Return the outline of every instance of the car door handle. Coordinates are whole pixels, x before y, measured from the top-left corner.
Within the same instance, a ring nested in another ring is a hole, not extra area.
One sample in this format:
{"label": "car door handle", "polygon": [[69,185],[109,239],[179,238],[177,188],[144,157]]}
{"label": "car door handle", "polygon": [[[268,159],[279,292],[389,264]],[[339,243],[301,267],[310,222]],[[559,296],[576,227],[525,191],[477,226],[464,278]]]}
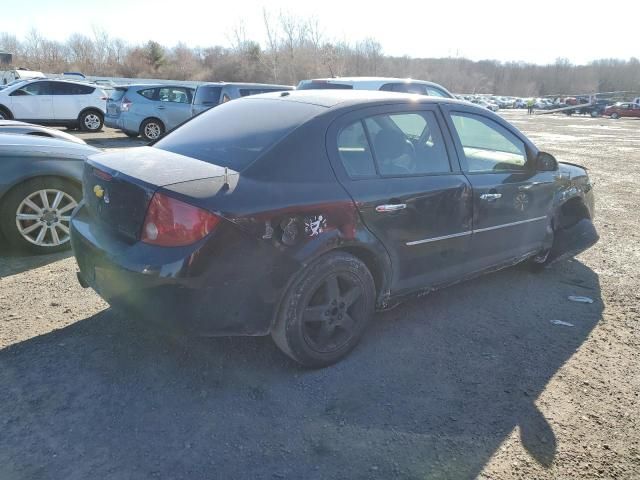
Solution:
{"label": "car door handle", "polygon": [[157,109],[162,110],[166,109],[166,107],[164,106],[158,106]]}
{"label": "car door handle", "polygon": [[483,201],[484,200],[490,201],[500,199],[502,196],[502,194],[498,193],[484,193],[486,194],[481,194],[480,197]]}
{"label": "car door handle", "polygon": [[403,203],[399,204],[388,204],[380,205],[376,206],[375,210],[380,213],[393,212],[406,209],[407,205]]}

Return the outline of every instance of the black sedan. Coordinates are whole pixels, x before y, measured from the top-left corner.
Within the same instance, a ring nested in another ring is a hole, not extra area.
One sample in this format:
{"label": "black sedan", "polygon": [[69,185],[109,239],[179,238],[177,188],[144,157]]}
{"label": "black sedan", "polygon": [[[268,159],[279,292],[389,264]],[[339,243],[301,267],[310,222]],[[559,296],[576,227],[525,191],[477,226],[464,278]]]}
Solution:
{"label": "black sedan", "polygon": [[150,147],[91,156],[84,170],[85,199],[72,218],[72,244],[80,269],[79,282],[94,289],[111,304],[149,319],[177,326],[187,332],[208,335],[271,335],[279,347],[294,360],[311,367],[326,366],[346,355],[359,341],[375,309],[385,309],[402,299],[526,260],[535,268],[590,247],[598,238],[593,226],[594,197],[585,168],[557,162],[553,156],[539,151],[522,133],[494,113],[466,102],[393,93],[333,90],[289,92],[248,97],[219,106],[189,121]]}
{"label": "black sedan", "polygon": [[87,156],[101,151],[88,145],[39,136],[0,133],[0,228],[6,241],[16,247],[25,249],[37,253],[51,253],[70,248],[69,226],[72,211],[82,199],[81,181],[84,163]]}

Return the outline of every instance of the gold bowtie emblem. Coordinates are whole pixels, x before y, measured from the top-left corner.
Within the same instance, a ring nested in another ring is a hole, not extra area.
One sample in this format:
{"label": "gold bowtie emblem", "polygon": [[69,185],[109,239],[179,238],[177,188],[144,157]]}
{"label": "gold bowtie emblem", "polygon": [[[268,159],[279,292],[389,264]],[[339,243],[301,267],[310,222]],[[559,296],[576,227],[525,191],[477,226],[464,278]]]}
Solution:
{"label": "gold bowtie emblem", "polygon": [[99,198],[103,198],[105,192],[103,188],[99,185],[95,185],[93,189],[94,194]]}

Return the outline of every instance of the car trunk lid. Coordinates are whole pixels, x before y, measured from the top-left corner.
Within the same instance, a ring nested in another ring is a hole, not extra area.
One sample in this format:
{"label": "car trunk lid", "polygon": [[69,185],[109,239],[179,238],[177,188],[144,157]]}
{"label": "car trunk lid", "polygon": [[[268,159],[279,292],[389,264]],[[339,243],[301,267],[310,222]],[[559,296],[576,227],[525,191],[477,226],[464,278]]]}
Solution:
{"label": "car trunk lid", "polygon": [[219,166],[151,147],[142,147],[118,152],[105,153],[91,156],[86,164],[83,178],[85,203],[90,212],[104,228],[110,229],[129,241],[134,242],[138,240],[149,203],[153,195],[159,188],[174,184],[209,178],[221,177],[225,175],[225,169]]}

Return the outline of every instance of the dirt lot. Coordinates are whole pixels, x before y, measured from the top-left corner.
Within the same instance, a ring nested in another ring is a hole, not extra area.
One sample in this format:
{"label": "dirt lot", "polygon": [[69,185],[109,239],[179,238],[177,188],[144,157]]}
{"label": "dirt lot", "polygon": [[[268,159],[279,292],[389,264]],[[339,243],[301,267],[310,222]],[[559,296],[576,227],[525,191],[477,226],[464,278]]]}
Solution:
{"label": "dirt lot", "polygon": [[[518,266],[434,294],[379,315],[359,348],[341,364],[319,371],[303,371],[279,353],[268,338],[192,339],[154,332],[125,315],[110,310],[93,292],[80,288],[75,279],[75,262],[69,255],[31,258],[8,252],[0,262],[0,480],[23,479],[331,479],[548,478],[552,479],[640,478],[640,336],[638,329],[640,297],[640,121],[555,117],[528,117],[520,111],[503,114],[557,158],[587,165],[595,185],[600,243],[574,260],[560,263],[536,276]],[[90,141],[108,149],[131,145],[131,141],[108,130]],[[569,302],[568,295],[586,295],[594,300],[593,305]],[[574,326],[553,325],[550,320],[562,320]]]}

